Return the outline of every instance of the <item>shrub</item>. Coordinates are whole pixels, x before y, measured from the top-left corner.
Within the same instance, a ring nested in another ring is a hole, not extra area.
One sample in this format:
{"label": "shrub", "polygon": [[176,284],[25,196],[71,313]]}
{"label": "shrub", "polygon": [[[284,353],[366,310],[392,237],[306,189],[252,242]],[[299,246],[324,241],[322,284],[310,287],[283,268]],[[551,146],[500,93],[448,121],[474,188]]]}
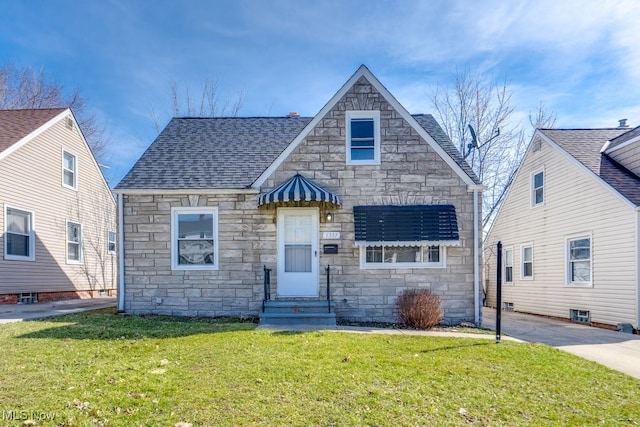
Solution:
{"label": "shrub", "polygon": [[399,317],[402,324],[407,327],[419,329],[429,329],[437,325],[443,318],[440,298],[436,295],[425,289],[407,289],[398,297],[397,304]]}

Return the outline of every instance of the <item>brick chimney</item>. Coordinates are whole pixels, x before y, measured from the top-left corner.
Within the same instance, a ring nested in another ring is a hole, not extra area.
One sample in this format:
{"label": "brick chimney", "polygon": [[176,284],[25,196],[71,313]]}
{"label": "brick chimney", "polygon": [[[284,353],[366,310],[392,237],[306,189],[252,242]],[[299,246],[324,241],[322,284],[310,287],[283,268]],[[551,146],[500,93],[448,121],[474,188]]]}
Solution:
{"label": "brick chimney", "polygon": [[300,117],[299,113],[297,112],[289,112],[287,116],[287,117],[291,118]]}

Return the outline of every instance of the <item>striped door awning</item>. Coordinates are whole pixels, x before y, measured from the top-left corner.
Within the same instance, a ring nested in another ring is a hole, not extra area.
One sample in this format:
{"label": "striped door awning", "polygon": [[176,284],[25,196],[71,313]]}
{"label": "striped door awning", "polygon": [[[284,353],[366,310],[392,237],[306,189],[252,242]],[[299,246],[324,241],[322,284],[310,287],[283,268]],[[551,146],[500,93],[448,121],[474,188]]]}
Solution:
{"label": "striped door awning", "polygon": [[260,195],[258,205],[260,206],[271,203],[295,201],[326,202],[332,203],[336,205],[340,205],[340,201],[338,196],[310,181],[299,174],[296,175],[272,190]]}

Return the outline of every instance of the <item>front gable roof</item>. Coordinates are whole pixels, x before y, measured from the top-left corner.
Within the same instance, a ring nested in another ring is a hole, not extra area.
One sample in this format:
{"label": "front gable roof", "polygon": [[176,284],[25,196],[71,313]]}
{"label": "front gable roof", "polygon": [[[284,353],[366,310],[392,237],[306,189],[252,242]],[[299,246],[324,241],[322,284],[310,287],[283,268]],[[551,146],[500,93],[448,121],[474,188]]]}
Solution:
{"label": "front gable roof", "polygon": [[414,129],[429,145],[456,173],[468,185],[481,185],[480,180],[462,158],[449,139],[431,115],[424,115],[423,123],[428,124],[432,131],[438,135],[438,141],[419,123],[417,118],[408,112],[368,69],[365,65],[361,65],[354,74],[327,103],[305,128],[278,157],[267,170],[263,172],[253,185],[253,187],[259,188],[326,115],[359,80],[363,78],[375,88],[383,97]]}
{"label": "front gable roof", "polygon": [[628,132],[629,128],[606,128],[602,129],[539,129],[537,132],[544,136],[546,140],[567,154],[579,164],[590,172],[610,188],[618,193],[635,206],[640,206],[640,178],[615,161],[608,154],[600,152],[606,142],[616,138]]}
{"label": "front gable roof", "polygon": [[364,78],[372,84],[396,110],[468,185],[479,185],[480,181],[462,157],[432,115],[410,115],[371,73],[365,66],[361,66],[315,117],[179,118],[174,118],[161,133],[116,187],[117,193],[128,190],[231,189],[259,189],[266,180],[315,127],[326,114],[359,79]]}
{"label": "front gable roof", "polygon": [[0,159],[4,158],[37,135],[45,130],[59,119],[68,109],[64,108],[48,108],[44,109],[26,109],[0,110]]}

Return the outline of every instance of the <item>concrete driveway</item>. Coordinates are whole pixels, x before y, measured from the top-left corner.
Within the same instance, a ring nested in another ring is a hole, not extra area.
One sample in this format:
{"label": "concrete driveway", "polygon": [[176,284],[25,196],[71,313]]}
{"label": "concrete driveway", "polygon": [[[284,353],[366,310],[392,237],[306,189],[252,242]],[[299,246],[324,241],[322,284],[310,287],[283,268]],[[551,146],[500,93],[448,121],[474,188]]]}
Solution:
{"label": "concrete driveway", "polygon": [[[586,359],[591,360],[634,377],[640,379],[640,335],[636,335],[587,326],[538,316],[502,311],[501,334],[525,341],[542,343],[574,354]],[[496,310],[484,307],[482,326],[495,331],[496,319]]]}
{"label": "concrete driveway", "polygon": [[0,305],[0,323],[8,323],[43,318],[59,316],[84,311],[116,306],[116,297],[101,297],[92,299],[79,299],[60,301],[31,304],[12,304]]}

